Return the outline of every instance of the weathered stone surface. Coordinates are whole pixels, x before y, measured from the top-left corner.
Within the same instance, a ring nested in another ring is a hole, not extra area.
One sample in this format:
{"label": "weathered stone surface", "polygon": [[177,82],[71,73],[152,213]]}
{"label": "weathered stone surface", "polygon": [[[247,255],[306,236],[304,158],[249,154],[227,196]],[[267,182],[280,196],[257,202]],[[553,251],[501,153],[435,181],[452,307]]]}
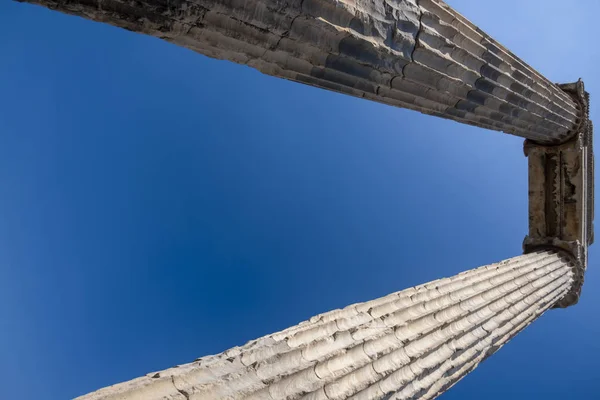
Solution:
{"label": "weathered stone surface", "polygon": [[185,365],[154,373],[83,396],[78,400],[241,399],[281,400],[286,399],[325,400],[348,399],[363,400],[386,399],[433,399],[453,385],[568,293],[574,280],[573,262],[570,256],[552,251],[538,251],[408,289],[374,300],[321,314],[286,330],[255,340],[217,355],[204,357]]}
{"label": "weathered stone surface", "polygon": [[268,74],[465,123],[518,135],[545,144],[563,143],[574,134],[579,111],[573,99],[440,0],[110,0],[21,0],[161,38],[209,56],[248,65]]}
{"label": "weathered stone surface", "polygon": [[589,113],[589,97],[581,84],[554,85],[440,0],[21,0],[161,38],[212,57],[244,64],[274,76],[527,138],[525,149],[529,159],[530,230],[524,242],[525,255],[318,316],[286,330],[176,368],[154,373],[83,396],[80,400],[183,399],[299,399],[316,400],[433,399],[449,388],[550,307],[566,307],[578,302],[587,263],[587,248],[593,241],[593,137]]}
{"label": "weathered stone surface", "polygon": [[557,306],[564,307],[576,304],[580,295],[587,266],[587,247],[593,243],[594,193],[594,179],[593,128],[589,116],[589,95],[585,92],[582,81],[560,86],[572,96],[582,111],[576,130],[577,134],[569,142],[555,146],[542,146],[529,141],[525,142],[525,153],[528,157],[529,167],[529,233],[524,242],[525,252],[554,247],[570,253],[576,261],[575,282],[571,291]]}

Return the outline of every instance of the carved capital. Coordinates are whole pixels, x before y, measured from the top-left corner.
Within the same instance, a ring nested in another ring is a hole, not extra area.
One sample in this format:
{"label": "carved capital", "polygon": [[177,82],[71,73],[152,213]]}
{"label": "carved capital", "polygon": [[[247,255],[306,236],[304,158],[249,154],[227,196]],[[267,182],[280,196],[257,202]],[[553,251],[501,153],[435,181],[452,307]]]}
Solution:
{"label": "carved capital", "polygon": [[557,303],[557,307],[566,307],[577,303],[583,282],[584,273],[587,267],[587,249],[594,241],[593,219],[594,215],[594,182],[593,127],[589,117],[589,95],[584,89],[583,82],[580,80],[576,83],[557,85],[571,96],[578,105],[580,115],[578,119],[577,128],[570,136],[569,140],[561,144],[553,146],[543,146],[527,139],[524,144],[524,153],[528,157],[529,173],[529,233],[524,241],[523,246],[526,253],[545,248],[552,248],[560,250],[571,257],[576,276],[570,293]]}

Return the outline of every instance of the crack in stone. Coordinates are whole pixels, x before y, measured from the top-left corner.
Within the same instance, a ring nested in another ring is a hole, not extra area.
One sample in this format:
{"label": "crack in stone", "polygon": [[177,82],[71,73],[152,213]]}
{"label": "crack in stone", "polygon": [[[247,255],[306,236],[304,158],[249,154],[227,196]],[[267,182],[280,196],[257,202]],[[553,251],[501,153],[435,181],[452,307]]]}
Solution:
{"label": "crack in stone", "polygon": [[187,392],[182,389],[180,389],[176,386],[173,374],[171,377],[171,379],[172,383],[176,390],[186,398],[186,400],[190,400],[190,396]]}
{"label": "crack in stone", "polygon": [[[421,7],[420,0],[416,0],[416,6],[417,6],[420,14],[419,17],[419,26],[417,32],[415,36],[415,43],[410,55],[411,61],[413,64],[415,62],[414,59],[414,54],[419,45],[419,41],[420,35],[423,29],[423,24],[422,20],[425,13],[424,13],[422,8]],[[402,68],[402,77],[406,76],[404,72],[405,68],[412,63],[408,63]]]}

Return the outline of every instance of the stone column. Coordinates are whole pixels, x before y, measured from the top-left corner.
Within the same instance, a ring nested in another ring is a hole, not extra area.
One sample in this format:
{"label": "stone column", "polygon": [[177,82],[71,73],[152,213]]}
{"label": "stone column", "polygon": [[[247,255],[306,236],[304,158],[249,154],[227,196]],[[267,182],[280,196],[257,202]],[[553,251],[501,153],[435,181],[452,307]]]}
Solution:
{"label": "stone column", "polygon": [[255,340],[217,355],[200,358],[189,364],[154,373],[83,396],[79,400],[239,399],[270,400],[295,399],[314,400],[433,399],[448,389],[532,322],[567,295],[574,281],[574,265],[570,254],[548,250],[534,252],[394,293],[378,299],[321,314],[286,330]]}
{"label": "stone column", "polygon": [[542,144],[562,143],[570,138],[583,117],[579,105],[567,94],[443,2],[439,0],[137,0],[20,0],[158,37],[209,56],[248,65],[268,74],[469,124],[517,135]]}

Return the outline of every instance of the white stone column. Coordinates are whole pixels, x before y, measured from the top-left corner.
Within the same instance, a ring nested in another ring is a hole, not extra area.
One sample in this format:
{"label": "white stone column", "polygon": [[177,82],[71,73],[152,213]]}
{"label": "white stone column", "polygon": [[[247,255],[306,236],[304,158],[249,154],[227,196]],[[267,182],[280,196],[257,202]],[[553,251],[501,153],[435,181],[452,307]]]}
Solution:
{"label": "white stone column", "polygon": [[199,358],[193,362],[99,390],[77,399],[81,400],[238,399],[268,400],[299,399],[310,400],[433,399],[448,389],[551,307],[568,293],[573,282],[573,264],[569,255],[552,251],[538,251],[475,269],[388,295],[381,298],[321,314],[283,331],[269,335],[216,355]]}

